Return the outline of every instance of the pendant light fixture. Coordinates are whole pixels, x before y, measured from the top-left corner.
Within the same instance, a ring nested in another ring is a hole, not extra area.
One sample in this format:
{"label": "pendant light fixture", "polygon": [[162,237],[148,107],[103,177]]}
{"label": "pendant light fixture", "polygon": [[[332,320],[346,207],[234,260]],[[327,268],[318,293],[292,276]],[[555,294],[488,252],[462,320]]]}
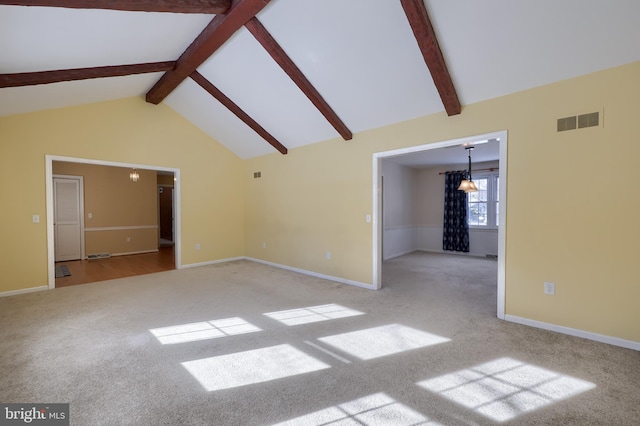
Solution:
{"label": "pendant light fixture", "polygon": [[471,152],[474,148],[474,146],[468,146],[464,148],[468,151],[468,179],[462,180],[458,189],[463,191],[466,193],[472,192],[476,192],[479,190],[475,184],[472,179],[471,155]]}
{"label": "pendant light fixture", "polygon": [[132,182],[136,183],[138,182],[140,178],[139,174],[135,168],[130,172],[130,173],[129,177]]}

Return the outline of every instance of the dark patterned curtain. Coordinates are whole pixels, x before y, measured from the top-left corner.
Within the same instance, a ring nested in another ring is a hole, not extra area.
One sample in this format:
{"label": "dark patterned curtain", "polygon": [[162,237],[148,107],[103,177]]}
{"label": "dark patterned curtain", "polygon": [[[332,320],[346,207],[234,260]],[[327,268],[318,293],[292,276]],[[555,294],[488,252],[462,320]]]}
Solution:
{"label": "dark patterned curtain", "polygon": [[466,178],[466,171],[450,171],[445,173],[444,223],[443,228],[443,250],[465,252],[469,252],[469,235],[467,217],[467,195],[464,191],[458,190],[461,181]]}

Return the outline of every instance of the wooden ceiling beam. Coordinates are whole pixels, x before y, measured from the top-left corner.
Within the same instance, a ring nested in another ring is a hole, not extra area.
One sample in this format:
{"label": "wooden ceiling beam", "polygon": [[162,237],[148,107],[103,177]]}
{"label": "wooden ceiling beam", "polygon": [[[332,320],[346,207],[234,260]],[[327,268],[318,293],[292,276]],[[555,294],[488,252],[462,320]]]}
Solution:
{"label": "wooden ceiling beam", "polygon": [[16,0],[0,0],[0,5],[36,6],[69,8],[88,9],[104,9],[126,11],[163,12],[204,14],[222,14],[227,12],[231,6],[231,0],[24,0],[20,1]]}
{"label": "wooden ceiling beam", "polygon": [[109,77],[113,77],[156,72],[165,72],[171,70],[175,65],[174,61],[164,62],[111,66],[45,71],[7,74],[0,74],[0,88],[28,86],[70,81]]}
{"label": "wooden ceiling beam", "polygon": [[282,154],[287,154],[287,148],[283,145],[274,137],[230,99],[208,80],[197,71],[194,71],[189,77],[198,84],[247,125],[264,139],[272,146]]}
{"label": "wooden ceiling beam", "polygon": [[401,0],[402,5],[425,61],[448,115],[456,115],[461,113],[461,106],[449,72],[447,67],[434,30],[427,12],[424,0]]}
{"label": "wooden ceiling beam", "polygon": [[223,15],[217,15],[190,45],[177,61],[175,69],[164,74],[146,95],[146,101],[157,105],[167,96],[183,81],[187,78],[240,28],[264,8],[271,0],[233,0],[230,10]]}
{"label": "wooden ceiling beam", "polygon": [[353,136],[352,133],[311,83],[257,18],[255,16],[244,25],[282,69],[300,89],[342,137],[345,140],[351,140]]}

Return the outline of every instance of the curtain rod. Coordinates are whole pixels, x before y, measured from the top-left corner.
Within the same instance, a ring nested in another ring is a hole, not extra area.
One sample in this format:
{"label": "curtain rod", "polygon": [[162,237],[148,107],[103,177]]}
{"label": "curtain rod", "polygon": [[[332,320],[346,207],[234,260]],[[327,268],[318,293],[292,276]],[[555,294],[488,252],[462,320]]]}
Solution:
{"label": "curtain rod", "polygon": [[[493,167],[491,168],[473,169],[474,172],[483,171],[492,171],[499,170],[499,168],[497,167]],[[437,174],[442,175],[443,175],[447,172],[440,172]]]}

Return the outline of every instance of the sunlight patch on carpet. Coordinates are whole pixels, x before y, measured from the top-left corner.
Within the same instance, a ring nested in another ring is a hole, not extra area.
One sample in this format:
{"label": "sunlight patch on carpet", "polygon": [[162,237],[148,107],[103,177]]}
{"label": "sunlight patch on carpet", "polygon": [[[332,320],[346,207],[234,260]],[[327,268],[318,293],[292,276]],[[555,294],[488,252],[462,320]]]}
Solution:
{"label": "sunlight patch on carpet", "polygon": [[290,426],[301,425],[314,426],[327,425],[336,426],[359,425],[380,425],[407,426],[414,425],[439,426],[440,424],[430,420],[418,412],[396,401],[384,393],[378,393],[334,406],[277,424],[276,426]]}
{"label": "sunlight patch on carpet", "polygon": [[362,315],[365,313],[335,304],[322,305],[295,309],[267,313],[263,314],[268,317],[290,326],[305,324],[342,318]]}
{"label": "sunlight patch on carpet", "polygon": [[273,380],[317,371],[330,368],[330,366],[287,344],[191,361],[182,363],[183,367],[208,391],[214,391],[265,382]]}
{"label": "sunlight patch on carpet", "polygon": [[152,329],[148,330],[163,344],[174,344],[190,342],[211,339],[228,336],[250,333],[262,331],[263,330],[238,317],[192,323]]}
{"label": "sunlight patch on carpet", "polygon": [[317,340],[363,360],[367,360],[425,347],[450,341],[450,339],[398,324],[391,324],[378,327],[320,338]]}
{"label": "sunlight patch on carpet", "polygon": [[420,386],[494,420],[502,422],[512,419],[517,416],[595,388],[595,384],[535,366],[510,358],[501,358],[481,365],[417,383]]}

